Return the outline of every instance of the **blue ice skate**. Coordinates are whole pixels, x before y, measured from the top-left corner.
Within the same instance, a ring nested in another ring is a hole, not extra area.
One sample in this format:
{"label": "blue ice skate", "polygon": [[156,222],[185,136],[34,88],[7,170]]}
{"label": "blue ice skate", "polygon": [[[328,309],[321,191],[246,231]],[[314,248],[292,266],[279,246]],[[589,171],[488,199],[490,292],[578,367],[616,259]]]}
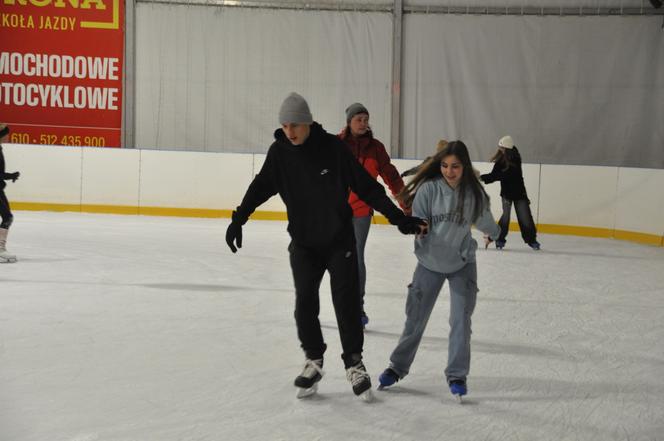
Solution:
{"label": "blue ice skate", "polygon": [[380,390],[389,387],[393,385],[400,380],[399,376],[393,369],[388,367],[379,377],[379,382],[380,384],[378,388]]}
{"label": "blue ice skate", "polygon": [[462,396],[467,395],[467,386],[465,380],[456,379],[449,381],[449,385],[450,391],[457,399],[457,401],[462,402]]}

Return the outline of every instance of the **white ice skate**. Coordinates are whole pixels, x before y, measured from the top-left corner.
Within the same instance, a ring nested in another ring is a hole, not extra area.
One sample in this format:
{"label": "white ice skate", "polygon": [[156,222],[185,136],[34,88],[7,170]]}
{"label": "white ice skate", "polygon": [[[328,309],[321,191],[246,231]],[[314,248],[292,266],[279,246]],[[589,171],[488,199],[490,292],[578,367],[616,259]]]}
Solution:
{"label": "white ice skate", "polygon": [[0,263],[13,263],[17,262],[17,260],[16,256],[11,254],[4,250],[0,250]]}
{"label": "white ice skate", "polygon": [[312,360],[310,359],[306,359],[302,373],[295,379],[294,384],[298,388],[296,395],[297,399],[305,398],[315,394],[318,389],[318,382],[322,379],[324,372],[322,369],[323,363],[323,359]]}
{"label": "white ice skate", "polygon": [[365,402],[369,402],[373,401],[373,394],[371,390],[371,383],[370,378],[361,360],[359,362],[347,369],[346,370],[347,379],[349,380],[352,385],[354,394]]}
{"label": "white ice skate", "polygon": [[8,229],[4,228],[0,228],[0,263],[13,263],[17,261],[16,256],[9,253],[6,249],[6,244],[8,232]]}
{"label": "white ice skate", "polygon": [[363,401],[367,403],[369,403],[373,402],[374,398],[373,394],[371,389],[369,389],[359,395],[358,397]]}
{"label": "white ice skate", "polygon": [[306,388],[298,388],[296,395],[297,398],[300,399],[306,398],[313,395],[317,393],[318,389],[318,385],[316,382],[312,387]]}

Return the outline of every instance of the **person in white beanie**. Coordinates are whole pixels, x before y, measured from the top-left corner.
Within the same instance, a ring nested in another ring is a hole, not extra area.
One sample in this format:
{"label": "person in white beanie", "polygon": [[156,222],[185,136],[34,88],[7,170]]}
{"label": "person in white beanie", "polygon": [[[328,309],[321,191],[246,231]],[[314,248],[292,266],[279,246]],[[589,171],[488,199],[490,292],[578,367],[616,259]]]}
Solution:
{"label": "person in white beanie", "polygon": [[15,255],[9,253],[6,248],[6,245],[9,229],[13,221],[13,217],[8,200],[4,192],[4,189],[6,185],[5,180],[12,180],[13,183],[20,177],[20,172],[5,173],[5,162],[2,150],[2,143],[8,143],[10,128],[5,124],[0,122],[0,215],[1,219],[0,228],[0,263],[13,263],[17,260]]}
{"label": "person in white beanie", "polygon": [[530,208],[530,202],[528,198],[523,177],[521,156],[511,136],[503,136],[498,143],[498,149],[490,160],[495,163],[491,172],[480,176],[481,180],[487,184],[497,181],[501,182],[501,193],[503,213],[499,221],[501,233],[495,244],[497,249],[503,249],[506,243],[506,239],[509,229],[511,207],[514,205],[522,237],[525,243],[535,250],[539,250],[541,246],[537,239],[537,232]]}
{"label": "person in white beanie", "polygon": [[323,377],[323,355],[326,349],[319,320],[319,287],[325,271],[329,272],[332,297],[343,351],[342,356],[347,376],[355,394],[367,400],[371,400],[371,381],[362,360],[364,338],[361,316],[356,249],[351,207],[348,203],[349,188],[357,193],[363,200],[382,213],[405,235],[426,232],[426,222],[421,219],[407,216],[388,198],[383,187],[374,180],[357,161],[339,138],[326,132],[319,123],[314,122],[306,100],[296,93],[291,93],[282,103],[279,113],[281,128],[274,131],[275,140],[269,149],[263,166],[251,183],[239,206],[232,214],[232,220],[226,232],[226,242],[234,254],[242,245],[242,228],[256,208],[278,192],[287,208],[288,228],[292,241],[288,247],[295,288],[295,318],[298,337],[305,355],[303,372],[293,381],[298,390],[298,399],[316,393],[318,381]]}

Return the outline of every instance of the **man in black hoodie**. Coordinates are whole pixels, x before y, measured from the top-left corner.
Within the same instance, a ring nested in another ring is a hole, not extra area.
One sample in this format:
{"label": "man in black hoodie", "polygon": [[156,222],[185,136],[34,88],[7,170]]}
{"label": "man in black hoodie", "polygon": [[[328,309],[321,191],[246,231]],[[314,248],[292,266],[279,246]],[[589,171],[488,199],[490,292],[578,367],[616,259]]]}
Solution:
{"label": "man in black hoodie", "polygon": [[240,205],[232,214],[232,221],[226,232],[226,242],[233,253],[242,246],[242,226],[257,207],[278,193],[286,205],[289,224],[287,228],[292,240],[289,246],[290,260],[296,292],[295,317],[299,339],[306,358],[304,370],[295,380],[295,386],[299,388],[298,398],[316,392],[317,382],[322,378],[323,355],[326,349],[319,321],[319,286],[325,271],[329,271],[332,296],[343,350],[342,358],[355,394],[369,400],[371,384],[370,379],[362,362],[363,334],[356,251],[351,208],[347,201],[350,188],[372,207],[380,212],[404,234],[426,233],[426,224],[423,220],[405,215],[387,196],[383,187],[372,178],[337,137],[326,132],[319,123],[314,122],[305,98],[292,92],[281,105],[278,118],[282,128],[275,131],[275,142],[270,146],[263,166],[250,185]]}

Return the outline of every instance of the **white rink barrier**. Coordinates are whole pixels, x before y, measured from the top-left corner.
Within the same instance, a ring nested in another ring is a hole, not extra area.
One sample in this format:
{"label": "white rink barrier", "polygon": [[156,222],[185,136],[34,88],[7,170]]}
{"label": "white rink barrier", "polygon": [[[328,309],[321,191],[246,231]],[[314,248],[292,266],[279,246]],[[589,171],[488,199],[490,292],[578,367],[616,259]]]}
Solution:
{"label": "white rink barrier", "polygon": [[[227,217],[240,202],[249,184],[262,165],[266,155],[78,147],[4,144],[3,148],[8,172],[19,170],[22,177],[15,183],[9,182],[5,190],[14,210],[41,210],[208,217]],[[534,217],[540,232],[545,233],[608,237],[664,246],[664,198],[660,195],[664,184],[664,170],[614,167],[524,164],[524,177]],[[275,196],[264,204],[252,217],[258,219],[286,219],[285,208],[279,197]],[[501,214],[500,183],[494,183],[485,187],[491,197],[493,214],[497,219]],[[418,164],[420,160],[392,160],[400,172]],[[474,166],[482,173],[490,172],[493,164],[477,161]],[[385,223],[383,216],[377,216],[376,222]]]}

